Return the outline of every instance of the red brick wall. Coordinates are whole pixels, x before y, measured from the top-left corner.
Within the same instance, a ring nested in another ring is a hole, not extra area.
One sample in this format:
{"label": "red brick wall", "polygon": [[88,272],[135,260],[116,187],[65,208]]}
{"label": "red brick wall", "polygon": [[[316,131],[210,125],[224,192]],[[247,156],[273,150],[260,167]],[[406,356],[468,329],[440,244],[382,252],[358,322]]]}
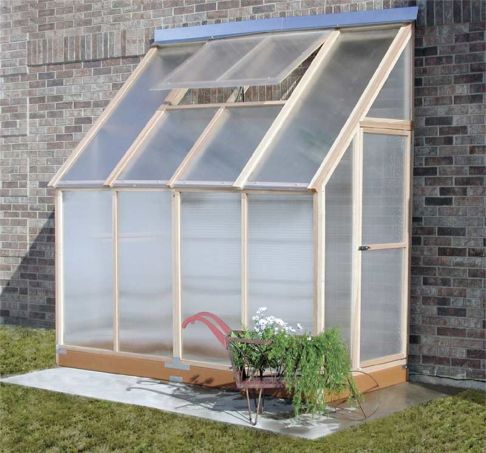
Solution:
{"label": "red brick wall", "polygon": [[54,232],[53,193],[46,184],[128,76],[149,46],[154,28],[201,24],[234,20],[386,8],[419,4],[420,10],[416,33],[415,145],[414,150],[413,273],[410,349],[411,372],[471,379],[485,379],[486,358],[485,353],[485,195],[484,38],[486,2],[479,0],[400,1],[396,0],[312,0],[290,1],[240,0],[75,1],[12,0],[1,5],[0,53],[0,321],[52,327],[54,322]]}

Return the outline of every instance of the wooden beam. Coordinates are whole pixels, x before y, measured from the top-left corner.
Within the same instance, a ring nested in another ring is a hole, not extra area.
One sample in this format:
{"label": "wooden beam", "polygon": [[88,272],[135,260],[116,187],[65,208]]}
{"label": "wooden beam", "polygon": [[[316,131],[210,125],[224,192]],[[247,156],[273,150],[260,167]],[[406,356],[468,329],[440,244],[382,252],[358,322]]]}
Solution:
{"label": "wooden beam", "polygon": [[319,51],[300,81],[266,133],[236,180],[233,186],[242,188],[255,168],[262,158],[269,146],[290,116],[294,110],[304,91],[312,80],[320,68],[336,42],[340,32],[334,30],[329,36]]}
{"label": "wooden beam", "polygon": [[242,192],[241,195],[241,294],[242,298],[241,303],[241,322],[242,328],[248,328],[249,323],[248,312],[248,197],[246,193]]}
{"label": "wooden beam", "polygon": [[[58,356],[60,366],[145,377],[169,381],[171,377],[177,376],[185,383],[213,387],[231,386],[235,383],[233,373],[225,366],[201,362],[181,360],[181,363],[190,365],[188,370],[182,370],[166,367],[168,359],[160,357],[148,356],[136,354],[97,350],[86,348],[74,348],[66,345],[64,353]],[[365,368],[364,372],[360,370],[353,371],[353,376],[360,391],[364,393],[398,384],[407,381],[407,372],[404,366],[405,360],[397,361]],[[330,400],[343,399],[343,394],[338,397],[330,398]]]}
{"label": "wooden beam", "polygon": [[360,369],[361,369],[373,366],[386,364],[391,362],[395,362],[406,358],[406,355],[403,353],[397,353],[399,354],[395,354],[377,358],[368,360],[361,363],[360,365]]}
{"label": "wooden beam", "polygon": [[353,145],[353,237],[352,242],[353,246],[352,269],[352,293],[351,316],[351,356],[353,368],[358,368],[360,364],[361,304],[361,253],[358,249],[361,244],[362,238],[362,200],[363,162],[362,150],[363,144],[363,135],[360,131],[356,136]]}
{"label": "wooden beam", "polygon": [[[240,102],[231,101],[220,103],[195,104],[191,104],[177,105],[167,106],[166,110],[170,111],[175,110],[193,110],[224,107],[234,108],[253,107],[276,106],[284,105],[289,101],[281,100],[275,100],[273,101],[262,101]],[[236,95],[232,93],[230,97],[235,96],[239,96],[237,91]]]}
{"label": "wooden beam", "polygon": [[408,120],[401,120],[384,118],[364,117],[359,123],[360,127],[372,129],[372,128],[385,129],[401,130],[405,131],[409,131],[413,128],[412,121]]}
{"label": "wooden beam", "polygon": [[401,54],[411,37],[411,25],[405,25],[401,27],[360,98],[320,166],[309,185],[309,189],[316,190],[323,185],[329,174],[333,172],[337,164],[348,147],[358,127],[360,122],[368,112]]}
{"label": "wooden beam", "polygon": [[118,278],[119,274],[118,257],[119,256],[118,251],[118,195],[116,191],[112,191],[112,223],[113,245],[113,348],[115,352],[119,351],[119,299]]}
{"label": "wooden beam", "polygon": [[170,92],[166,98],[162,106],[158,109],[147,123],[112,171],[105,181],[103,185],[112,187],[114,183],[120,176],[126,168],[128,164],[140,150],[141,146],[148,138],[151,134],[153,130],[159,123],[161,119],[170,105],[177,104],[182,100],[188,89],[178,89]]}
{"label": "wooden beam", "polygon": [[408,244],[405,242],[401,242],[397,243],[390,243],[370,244],[364,244],[368,247],[369,247],[368,251],[379,250],[393,249],[406,248]]}
{"label": "wooden beam", "polygon": [[179,358],[182,356],[182,333],[181,329],[182,319],[181,306],[182,302],[181,273],[181,205],[180,192],[176,191],[172,191],[172,265],[173,319],[173,356]]}
{"label": "wooden beam", "polygon": [[404,240],[406,244],[406,248],[403,252],[403,265],[402,300],[401,320],[402,338],[402,351],[406,356],[408,352],[409,324],[410,308],[411,284],[411,242],[412,230],[411,226],[412,222],[411,216],[412,204],[412,186],[413,182],[412,173],[413,162],[411,148],[412,150],[412,135],[410,131],[407,141],[405,151],[405,167],[404,182],[405,186],[404,203]]}
{"label": "wooden beam", "polygon": [[49,187],[55,187],[65,174],[71,167],[89,143],[111,115],[111,114],[120,103],[132,86],[138,79],[145,70],[157,53],[157,48],[153,47],[147,53],[142,60],[115,95],[106,108],[101,114],[87,133],[77,145],[69,157],[60,168],[48,184]]}
{"label": "wooden beam", "polygon": [[408,136],[410,132],[409,130],[397,129],[386,128],[370,127],[372,128],[366,127],[362,127],[362,131],[367,134],[391,135],[402,136]]}
{"label": "wooden beam", "polygon": [[313,197],[313,206],[314,210],[313,214],[314,260],[314,320],[315,334],[318,334],[325,329],[325,189],[315,193]]}
{"label": "wooden beam", "polygon": [[63,257],[62,253],[63,223],[63,204],[62,191],[56,189],[54,198],[55,202],[55,307],[56,329],[56,345],[62,345],[64,336],[63,331],[64,324],[63,321]]}

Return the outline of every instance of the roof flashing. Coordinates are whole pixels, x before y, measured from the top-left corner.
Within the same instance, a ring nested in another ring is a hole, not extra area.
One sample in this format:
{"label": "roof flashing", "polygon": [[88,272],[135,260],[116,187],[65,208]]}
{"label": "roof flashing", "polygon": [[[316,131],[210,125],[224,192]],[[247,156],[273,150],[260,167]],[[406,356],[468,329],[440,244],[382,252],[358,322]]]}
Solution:
{"label": "roof flashing", "polygon": [[344,13],[303,16],[294,16],[279,18],[237,21],[224,23],[165,29],[156,29],[154,35],[154,44],[159,45],[212,40],[261,33],[310,30],[317,29],[330,29],[392,24],[401,24],[415,22],[419,10],[417,6],[412,7],[396,8],[380,10],[373,10]]}

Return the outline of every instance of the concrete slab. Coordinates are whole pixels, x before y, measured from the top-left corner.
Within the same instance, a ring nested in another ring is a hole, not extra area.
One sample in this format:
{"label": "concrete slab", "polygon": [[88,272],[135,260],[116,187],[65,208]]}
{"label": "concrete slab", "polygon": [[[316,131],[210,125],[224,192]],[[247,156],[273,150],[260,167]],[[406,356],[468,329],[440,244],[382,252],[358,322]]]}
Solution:
{"label": "concrete slab", "polygon": [[[216,421],[249,427],[246,402],[238,393],[178,384],[167,383],[145,378],[68,368],[53,368],[0,379],[0,382],[15,384],[73,395],[154,408],[169,412],[193,416]],[[269,398],[265,400],[265,414],[260,416],[256,429],[282,434],[310,439],[316,439],[368,420],[375,419],[448,394],[447,389],[433,388],[418,384],[405,383],[396,386],[366,394],[364,399],[363,408],[367,417],[358,409],[351,407],[331,408],[326,416],[309,416],[293,417],[291,404],[283,399]]]}

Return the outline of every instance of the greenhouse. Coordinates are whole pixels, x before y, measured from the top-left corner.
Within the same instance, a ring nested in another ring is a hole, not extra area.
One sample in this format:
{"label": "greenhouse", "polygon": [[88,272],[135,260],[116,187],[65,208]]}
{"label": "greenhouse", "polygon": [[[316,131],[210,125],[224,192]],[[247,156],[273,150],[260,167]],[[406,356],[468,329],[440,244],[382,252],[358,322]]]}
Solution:
{"label": "greenhouse", "polygon": [[252,326],[252,317],[260,307],[311,334],[338,326],[351,354],[353,370],[371,378],[381,387],[405,381],[408,327],[412,103],[413,27],[416,7],[376,12],[270,19],[155,31],[155,43],[50,183],[56,192],[56,282],[57,358],[60,365],[217,386],[232,380],[224,337],[226,330]]}

